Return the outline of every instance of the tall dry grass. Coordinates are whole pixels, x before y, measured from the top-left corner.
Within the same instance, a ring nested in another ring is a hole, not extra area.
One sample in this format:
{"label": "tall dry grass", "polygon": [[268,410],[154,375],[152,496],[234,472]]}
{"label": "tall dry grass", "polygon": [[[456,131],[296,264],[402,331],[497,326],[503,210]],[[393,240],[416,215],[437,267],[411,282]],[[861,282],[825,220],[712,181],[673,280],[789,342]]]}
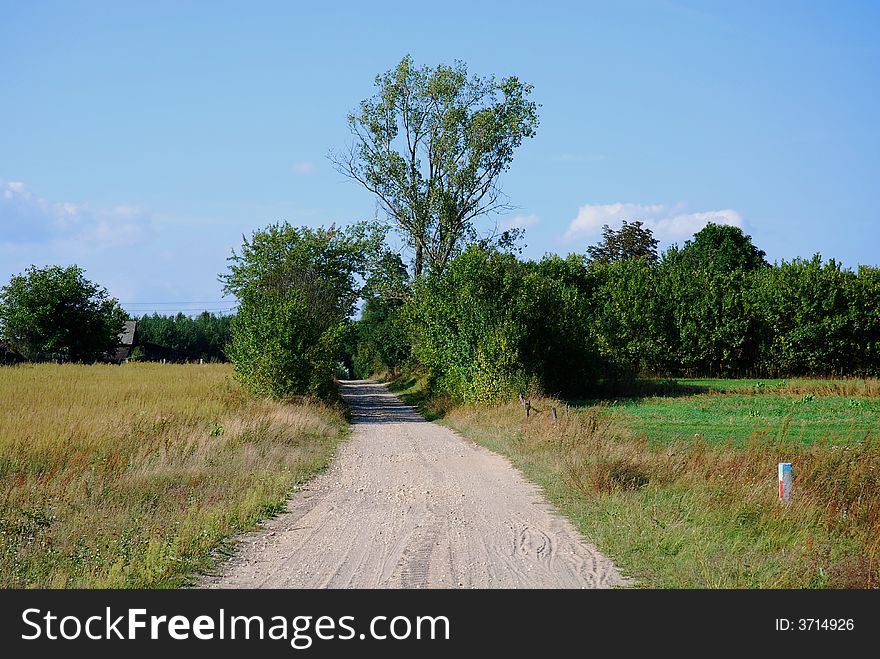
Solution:
{"label": "tall dry grass", "polygon": [[818,396],[880,398],[880,379],[874,378],[865,378],[850,377],[846,378],[815,378],[811,379],[799,378],[785,380],[779,383],[768,384],[759,380],[744,386],[742,390],[755,394],[786,395],[813,395]]}
{"label": "tall dry grass", "polygon": [[185,583],[187,576],[212,564],[212,554],[226,539],[282,507],[291,488],[328,464],[347,427],[339,411],[311,402],[282,403],[249,398],[232,379],[227,365],[126,364],[122,366],[42,364],[0,368],[0,587],[172,587]]}
{"label": "tall dry grass", "polygon": [[[595,542],[642,584],[669,587],[827,587],[872,588],[880,586],[880,443],[871,437],[841,448],[824,442],[809,446],[785,440],[782,432],[756,434],[743,445],[710,445],[697,436],[692,442],[658,445],[619,428],[606,407],[600,406],[560,414],[554,422],[548,411],[552,405],[564,410],[556,400],[533,400],[539,412],[526,419],[518,403],[490,408],[462,407],[448,409],[444,422],[466,435],[507,456],[531,478],[542,485],[550,498]],[[792,461],[794,470],[793,501],[788,506],[778,502],[776,474],[777,462]],[[852,384],[827,384],[844,395],[853,395]]]}

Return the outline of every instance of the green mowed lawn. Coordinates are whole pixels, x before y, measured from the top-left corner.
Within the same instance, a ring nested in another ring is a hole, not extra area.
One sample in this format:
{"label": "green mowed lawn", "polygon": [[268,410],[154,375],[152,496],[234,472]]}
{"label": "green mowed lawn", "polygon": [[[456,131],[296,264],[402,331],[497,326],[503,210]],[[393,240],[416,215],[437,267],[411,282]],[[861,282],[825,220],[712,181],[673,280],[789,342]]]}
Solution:
{"label": "green mowed lawn", "polygon": [[[632,433],[645,435],[650,441],[663,443],[700,437],[709,442],[744,444],[754,439],[781,440],[806,443],[828,442],[832,444],[845,444],[860,441],[867,436],[880,437],[880,399],[874,397],[827,395],[815,393],[782,393],[795,383],[783,380],[679,380],[681,384],[707,389],[707,393],[691,395],[620,399],[609,402],[615,420]],[[809,388],[810,381],[797,381],[798,391]],[[821,381],[816,381],[817,388],[822,386]]]}

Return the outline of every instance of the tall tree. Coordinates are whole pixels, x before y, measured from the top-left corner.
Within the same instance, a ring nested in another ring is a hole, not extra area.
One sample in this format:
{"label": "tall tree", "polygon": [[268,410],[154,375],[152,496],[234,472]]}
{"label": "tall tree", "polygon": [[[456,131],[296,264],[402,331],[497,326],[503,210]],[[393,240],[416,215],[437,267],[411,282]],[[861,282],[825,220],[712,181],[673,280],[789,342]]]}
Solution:
{"label": "tall tree", "polygon": [[337,169],[375,194],[381,207],[414,249],[413,275],[419,276],[426,270],[439,274],[467,240],[476,237],[473,219],[504,207],[498,183],[499,175],[510,167],[515,149],[520,146],[524,138],[533,137],[538,125],[537,104],[528,98],[534,88],[511,76],[498,82],[492,77],[469,77],[465,63],[418,68],[407,55],[396,67],[375,78],[376,93],[347,118],[355,141],[347,152],[329,154]]}
{"label": "tall tree", "polygon": [[0,288],[0,337],[8,342],[26,357],[31,358],[42,353],[62,354],[71,361],[93,361],[101,359],[119,345],[118,335],[123,329],[126,316],[115,298],[111,297],[106,289],[88,280],[80,267],[74,265],[64,268],[57,266],[42,268],[31,266],[25,273],[12,277],[8,285]]}
{"label": "tall tree", "polygon": [[623,220],[622,227],[616,232],[607,225],[603,225],[603,237],[600,243],[588,247],[588,253],[592,262],[605,264],[639,258],[650,264],[658,261],[657,250],[658,241],[654,238],[651,230],[643,225],[641,221],[630,222]]}

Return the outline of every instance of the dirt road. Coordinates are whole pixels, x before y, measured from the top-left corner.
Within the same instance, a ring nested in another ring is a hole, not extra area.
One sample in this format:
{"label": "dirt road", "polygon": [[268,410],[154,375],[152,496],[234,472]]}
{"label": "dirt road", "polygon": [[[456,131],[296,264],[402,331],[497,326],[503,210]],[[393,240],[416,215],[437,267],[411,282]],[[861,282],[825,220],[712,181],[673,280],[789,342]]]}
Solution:
{"label": "dirt road", "polygon": [[244,536],[233,557],[221,566],[219,574],[202,579],[200,587],[235,588],[587,588],[623,585],[624,581],[609,559],[581,539],[573,526],[544,503],[538,488],[524,479],[505,459],[465,439],[445,427],[425,421],[413,408],[404,405],[383,385],[366,381],[343,382],[342,392],[353,411],[354,435],[340,450],[333,466],[290,499],[287,513],[267,521],[261,530]]}

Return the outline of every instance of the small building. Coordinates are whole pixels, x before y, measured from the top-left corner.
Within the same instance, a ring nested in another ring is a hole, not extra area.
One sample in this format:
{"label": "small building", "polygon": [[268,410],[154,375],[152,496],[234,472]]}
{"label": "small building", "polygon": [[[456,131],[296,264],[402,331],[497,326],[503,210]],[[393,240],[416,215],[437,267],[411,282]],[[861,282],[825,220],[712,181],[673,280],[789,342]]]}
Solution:
{"label": "small building", "polygon": [[119,335],[119,339],[120,345],[117,347],[114,361],[120,363],[130,358],[133,350],[138,345],[137,336],[137,321],[130,320],[125,322],[124,330]]}

